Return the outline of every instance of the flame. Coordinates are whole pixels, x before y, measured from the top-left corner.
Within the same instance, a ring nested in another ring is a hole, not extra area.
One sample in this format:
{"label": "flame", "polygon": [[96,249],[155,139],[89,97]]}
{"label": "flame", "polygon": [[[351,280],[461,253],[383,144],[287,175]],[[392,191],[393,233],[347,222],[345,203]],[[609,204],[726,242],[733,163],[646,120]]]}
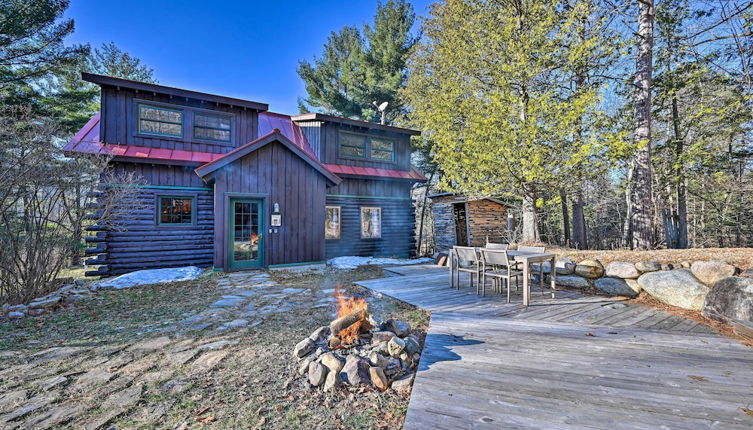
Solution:
{"label": "flame", "polygon": [[359,337],[361,332],[370,328],[366,319],[368,304],[364,298],[347,297],[340,293],[340,286],[337,284],[334,294],[337,299],[337,318],[340,318],[351,314],[351,313],[363,310],[363,317],[357,322],[341,330],[338,335],[341,340],[341,344],[345,345],[354,343]]}

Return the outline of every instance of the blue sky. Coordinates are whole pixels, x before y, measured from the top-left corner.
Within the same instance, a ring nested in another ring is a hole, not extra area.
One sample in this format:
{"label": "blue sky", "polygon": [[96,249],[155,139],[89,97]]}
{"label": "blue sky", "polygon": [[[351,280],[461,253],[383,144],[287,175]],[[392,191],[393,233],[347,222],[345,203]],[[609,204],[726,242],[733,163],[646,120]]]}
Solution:
{"label": "blue sky", "polygon": [[[92,44],[93,48],[111,40],[122,49],[138,57],[155,70],[155,75],[161,84],[268,103],[272,111],[297,114],[296,98],[305,95],[304,87],[296,72],[298,61],[319,55],[329,33],[346,25],[360,25],[371,22],[376,8],[376,0],[327,1],[209,1],[187,0],[118,1],[72,0],[67,15],[75,20],[76,30],[68,42]],[[425,15],[429,0],[414,0],[413,4],[417,15]]]}

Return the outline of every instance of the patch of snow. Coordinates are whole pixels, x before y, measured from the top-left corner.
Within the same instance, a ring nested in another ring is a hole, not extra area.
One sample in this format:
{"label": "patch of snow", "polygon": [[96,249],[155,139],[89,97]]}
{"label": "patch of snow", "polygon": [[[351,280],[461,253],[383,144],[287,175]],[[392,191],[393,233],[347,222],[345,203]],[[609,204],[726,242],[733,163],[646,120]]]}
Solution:
{"label": "patch of snow", "polygon": [[342,256],[328,260],[327,264],[336,269],[354,269],[363,265],[404,265],[421,264],[433,262],[434,260],[428,257],[413,259],[380,258],[374,257]]}
{"label": "patch of snow", "polygon": [[142,270],[124,274],[97,284],[97,287],[103,289],[122,289],[142,285],[163,283],[192,280],[197,278],[204,272],[196,266],[188,266],[186,267]]}

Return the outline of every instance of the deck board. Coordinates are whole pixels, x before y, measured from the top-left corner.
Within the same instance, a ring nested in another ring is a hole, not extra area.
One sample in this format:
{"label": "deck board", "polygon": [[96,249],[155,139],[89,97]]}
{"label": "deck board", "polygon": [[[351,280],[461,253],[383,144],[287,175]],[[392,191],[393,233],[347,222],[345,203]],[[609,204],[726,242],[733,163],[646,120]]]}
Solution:
{"label": "deck board", "polygon": [[534,290],[530,308],[523,307],[519,291],[508,305],[505,294],[492,293],[482,298],[466,285],[459,290],[448,288],[449,277],[445,269],[425,265],[390,268],[397,277],[358,282],[361,286],[432,311],[430,325],[405,421],[405,429],[454,429],[463,428],[494,429],[596,429],[715,428],[744,429],[753,428],[753,418],[742,411],[753,403],[753,350],[732,339],[711,333],[709,328],[692,320],[674,316],[660,310],[611,298],[582,295],[572,291],[559,291],[555,300]]}

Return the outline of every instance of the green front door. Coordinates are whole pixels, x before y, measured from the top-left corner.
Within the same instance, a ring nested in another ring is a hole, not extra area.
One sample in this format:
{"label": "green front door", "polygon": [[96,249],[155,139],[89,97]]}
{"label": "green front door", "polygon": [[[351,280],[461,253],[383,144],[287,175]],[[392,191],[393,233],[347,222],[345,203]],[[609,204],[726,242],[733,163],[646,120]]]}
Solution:
{"label": "green front door", "polygon": [[230,199],[228,238],[229,247],[228,252],[228,269],[245,269],[262,267],[264,248],[263,221],[264,215],[262,200],[254,199]]}

